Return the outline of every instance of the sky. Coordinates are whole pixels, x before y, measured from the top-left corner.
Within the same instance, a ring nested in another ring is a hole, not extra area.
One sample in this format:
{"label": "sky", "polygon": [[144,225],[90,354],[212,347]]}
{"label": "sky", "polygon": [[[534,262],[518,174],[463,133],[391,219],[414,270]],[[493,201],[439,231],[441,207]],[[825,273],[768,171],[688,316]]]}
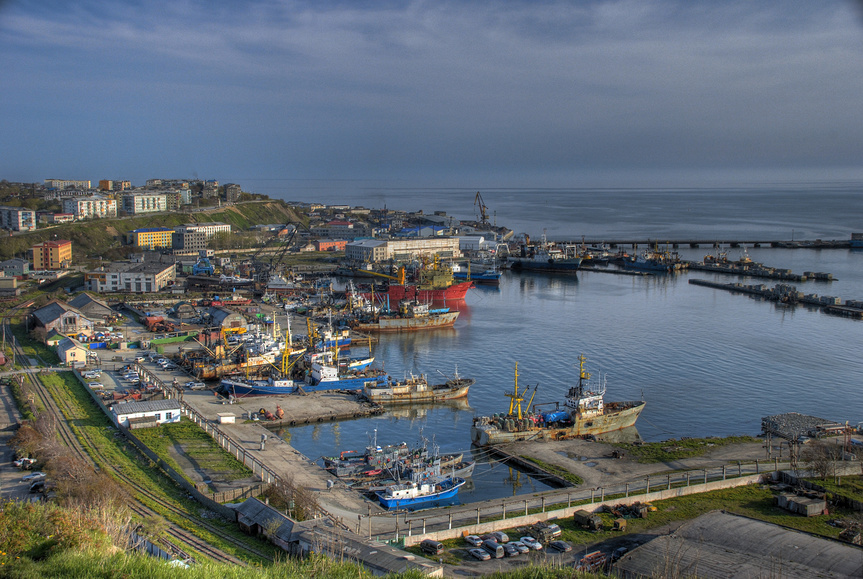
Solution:
{"label": "sky", "polygon": [[863,10],[857,1],[780,2],[759,0],[423,1],[140,0],[0,1],[0,179],[31,182],[47,179],[128,179],[138,186],[147,178],[198,178],[245,183],[299,180],[372,180],[415,185],[564,187],[588,184],[618,185],[710,181],[863,179]]}

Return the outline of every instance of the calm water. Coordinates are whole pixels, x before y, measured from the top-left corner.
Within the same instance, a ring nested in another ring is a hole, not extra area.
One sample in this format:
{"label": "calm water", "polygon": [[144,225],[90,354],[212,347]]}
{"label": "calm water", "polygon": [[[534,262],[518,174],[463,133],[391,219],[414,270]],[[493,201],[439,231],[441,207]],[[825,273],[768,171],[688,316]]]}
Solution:
{"label": "calm water", "polygon": [[[443,452],[470,451],[469,429],[473,416],[506,411],[515,363],[519,362],[520,384],[540,385],[534,403],[561,400],[576,376],[573,366],[579,353],[586,354],[589,368],[608,375],[608,400],[644,398],[648,403],[636,426],[645,440],[711,435],[758,434],[762,416],[794,411],[840,421],[863,422],[863,322],[830,316],[805,307],[786,308],[744,296],[687,284],[692,277],[730,283],[738,279],[695,271],[671,276],[630,277],[584,271],[571,278],[506,272],[499,288],[479,287],[470,291],[454,329],[419,334],[383,336],[374,353],[392,376],[421,372],[437,378],[455,371],[476,379],[466,408],[443,406],[391,412],[375,419],[291,429],[291,442],[309,458],[366,445],[375,428],[382,443],[433,438]],[[857,185],[814,188],[702,191],[482,191],[499,224],[537,236],[545,229],[551,238],[626,237],[640,238],[736,237],[799,239],[848,239],[851,231],[863,231],[863,211]],[[797,283],[802,292],[863,300],[863,253],[839,250],[748,249],[752,258],[769,266],[833,273],[839,281]],[[354,191],[332,198],[314,197],[328,203],[446,211],[463,219],[473,217],[473,191]],[[544,489],[542,484],[498,464],[477,471],[475,489],[459,494],[464,501]],[[713,249],[684,249],[681,255],[698,259]],[[753,278],[745,283],[777,283]],[[740,251],[731,249],[728,257],[736,258]]]}

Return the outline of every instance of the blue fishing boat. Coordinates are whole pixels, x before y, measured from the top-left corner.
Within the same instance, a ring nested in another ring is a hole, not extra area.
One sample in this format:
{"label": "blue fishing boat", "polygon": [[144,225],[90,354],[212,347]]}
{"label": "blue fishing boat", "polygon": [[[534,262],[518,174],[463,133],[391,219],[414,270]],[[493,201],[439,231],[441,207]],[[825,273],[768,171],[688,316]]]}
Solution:
{"label": "blue fishing boat", "polygon": [[474,269],[470,263],[466,266],[458,264],[452,264],[452,270],[454,279],[463,280],[468,280],[484,284],[500,284],[501,273],[496,267],[482,269],[478,268]]}
{"label": "blue fishing boat", "polygon": [[411,482],[389,486],[383,491],[378,491],[376,494],[382,506],[388,509],[395,509],[408,508],[451,498],[456,496],[460,487],[466,483],[465,479],[456,477],[446,477],[448,478],[430,479],[420,483]]}
{"label": "blue fishing boat", "polygon": [[313,362],[305,381],[301,386],[304,392],[331,390],[362,390],[368,385],[374,386],[384,384],[389,380],[385,370],[366,368],[360,371],[348,370],[343,370],[339,367],[321,362]]}
{"label": "blue fishing boat", "polygon": [[238,378],[223,378],[220,383],[219,391],[226,396],[233,396],[237,398],[251,396],[260,396],[283,395],[290,394],[296,392],[298,385],[303,385],[304,383],[288,379],[273,379],[261,380]]}

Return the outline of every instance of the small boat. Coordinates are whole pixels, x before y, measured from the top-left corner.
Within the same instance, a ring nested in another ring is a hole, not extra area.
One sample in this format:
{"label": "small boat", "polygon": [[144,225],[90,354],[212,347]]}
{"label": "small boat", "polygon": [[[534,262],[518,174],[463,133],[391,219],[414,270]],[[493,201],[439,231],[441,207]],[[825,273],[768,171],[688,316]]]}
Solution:
{"label": "small boat", "polygon": [[418,483],[412,481],[407,483],[391,485],[383,491],[375,492],[382,506],[388,509],[398,509],[425,504],[457,496],[459,488],[465,484],[465,479],[456,477],[446,477],[448,478],[430,479],[426,482]]}
{"label": "small boat", "polygon": [[270,378],[266,380],[262,380],[234,377],[232,378],[223,378],[220,383],[219,391],[226,396],[233,396],[237,398],[251,396],[260,396],[283,395],[290,394],[296,392],[298,386],[304,383],[288,379],[278,379]]}
{"label": "small boat", "polygon": [[501,273],[496,267],[481,269],[473,269],[469,262],[466,266],[458,264],[452,264],[453,278],[460,280],[467,280],[482,284],[500,284]]}
{"label": "small boat", "polygon": [[462,398],[467,396],[469,388],[476,382],[472,378],[460,378],[456,372],[456,376],[442,384],[430,385],[424,375],[416,376],[412,375],[404,381],[395,381],[391,379],[386,382],[367,385],[363,392],[364,397],[370,401],[382,404],[392,404],[422,402],[429,402]]}

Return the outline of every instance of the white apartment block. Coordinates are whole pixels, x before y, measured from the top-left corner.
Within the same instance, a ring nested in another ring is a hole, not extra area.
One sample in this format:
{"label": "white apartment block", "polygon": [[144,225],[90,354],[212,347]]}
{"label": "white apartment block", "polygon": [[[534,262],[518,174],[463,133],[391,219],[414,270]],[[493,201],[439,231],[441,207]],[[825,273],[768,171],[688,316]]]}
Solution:
{"label": "white apartment block", "polygon": [[49,179],[45,179],[44,182],[46,188],[61,189],[75,188],[80,189],[91,189],[91,181],[87,180],[71,180]]}
{"label": "white apartment block", "polygon": [[128,214],[138,214],[154,212],[163,212],[167,210],[167,200],[165,194],[143,194],[137,193],[122,196],[122,210]]}
{"label": "white apartment block", "polygon": [[35,211],[17,207],[0,206],[0,227],[14,231],[32,231],[36,229],[36,215]]}
{"label": "white apartment block", "polygon": [[113,199],[103,197],[93,196],[82,198],[66,198],[62,199],[63,209],[63,213],[72,213],[77,219],[117,217],[117,201]]}
{"label": "white apartment block", "polygon": [[174,229],[179,233],[204,232],[208,239],[211,238],[218,233],[231,233],[231,225],[219,222],[214,222],[212,223],[190,224],[185,224]]}

